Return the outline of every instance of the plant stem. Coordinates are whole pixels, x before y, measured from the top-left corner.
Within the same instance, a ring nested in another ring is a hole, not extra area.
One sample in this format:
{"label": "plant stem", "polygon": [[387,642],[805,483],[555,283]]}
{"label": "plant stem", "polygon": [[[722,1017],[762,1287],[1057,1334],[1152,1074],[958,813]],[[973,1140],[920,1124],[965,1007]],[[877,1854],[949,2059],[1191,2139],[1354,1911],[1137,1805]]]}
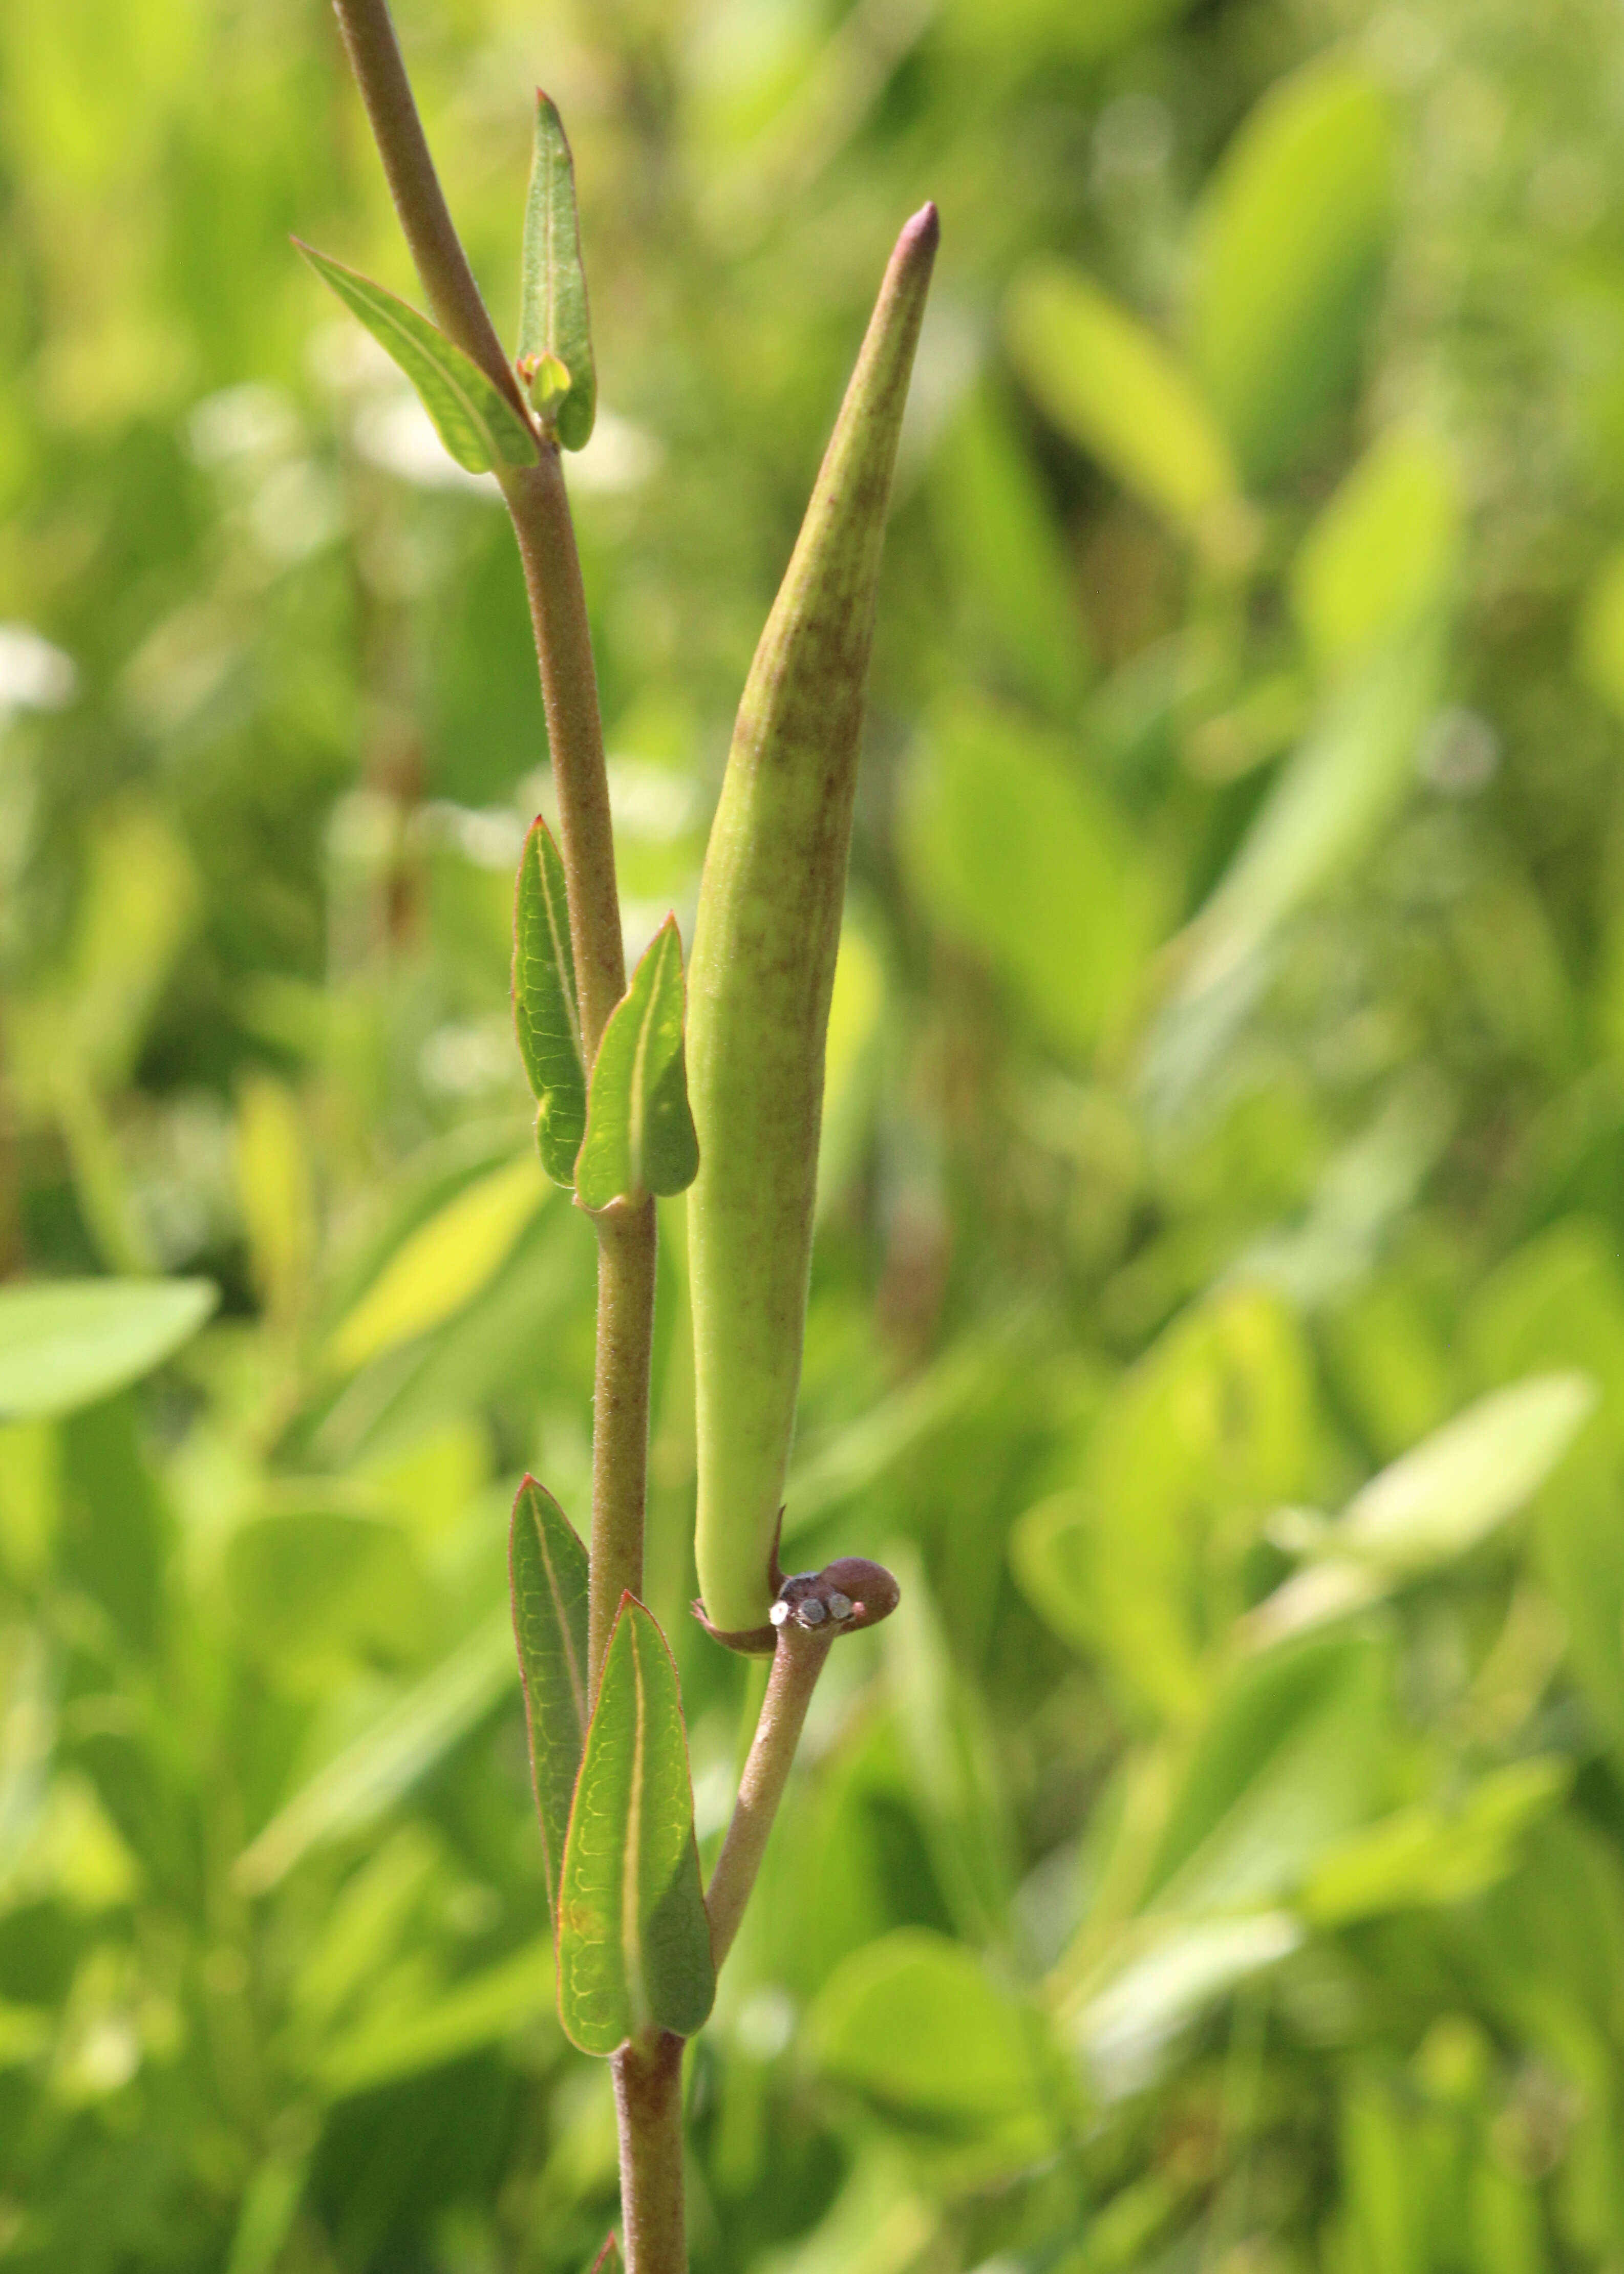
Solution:
{"label": "plant stem", "polygon": [[763,1859],[776,1814],[789,1776],[809,1704],[834,1637],[831,1627],[805,1630],[792,1621],[779,1630],[761,1713],[726,1840],[706,1892],[715,1965],[719,1971],[735,1938]]}
{"label": "plant stem", "polygon": [[681,2070],[684,2040],[668,2032],[628,2042],[611,2059],[620,2146],[621,2243],[627,2274],[685,2274],[688,2264],[684,2215]]}
{"label": "plant stem", "polygon": [[[559,450],[539,436],[537,465],[503,470],[500,478],[523,566],[538,657],[560,820],[584,1052],[590,1067],[608,1015],[625,992],[626,976],[601,720],[584,591]],[[590,1626],[593,1689],[622,1591],[641,1593],[656,1246],[656,1215],[651,1204],[600,1216]],[[530,422],[515,380],[485,307],[442,194],[385,0],[335,0],[335,6],[407,242],[434,314],[444,331],[500,386]]]}
{"label": "plant stem", "polygon": [[442,193],[385,0],[334,0],[335,9],[402,230],[438,324],[505,392],[529,421],[516,382],[485,308]]}
{"label": "plant stem", "polygon": [[589,1590],[589,1661],[594,1701],[613,1624],[624,1593],[642,1594],[657,1233],[655,1203],[650,1199],[635,1208],[619,1203],[597,1219],[599,1246],[593,1441],[593,1479]]}
{"label": "plant stem", "polygon": [[502,484],[523,565],[540,675],[560,821],[560,844],[568,878],[571,936],[585,1057],[590,1067],[607,1018],[626,990],[626,975],[604,746],[589,619],[574,530],[557,445],[542,441],[538,466],[503,470]]}

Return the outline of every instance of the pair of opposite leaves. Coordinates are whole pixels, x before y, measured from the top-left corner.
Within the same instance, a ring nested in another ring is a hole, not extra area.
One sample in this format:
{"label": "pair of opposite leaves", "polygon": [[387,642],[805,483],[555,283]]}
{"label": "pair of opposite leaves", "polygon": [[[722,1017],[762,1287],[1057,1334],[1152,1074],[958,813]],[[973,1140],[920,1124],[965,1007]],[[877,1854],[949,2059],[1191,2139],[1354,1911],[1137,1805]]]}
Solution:
{"label": "pair of opposite leaves", "polygon": [[[585,447],[596,417],[596,383],[571,152],[558,112],[548,97],[538,90],[532,168],[523,241],[518,369],[546,437],[575,451]],[[300,252],[410,379],[449,455],[463,470],[476,473],[535,464],[539,456],[535,432],[514,402],[467,354],[412,306],[365,276],[295,238]]]}
{"label": "pair of opposite leaves", "polygon": [[590,1706],[587,1552],[554,1499],[527,1476],[515,1501],[509,1543],[513,1608],[557,1956],[559,2014],[566,2034],[581,2051],[603,2056],[650,2029],[691,2037],[710,2015],[716,1976],[695,1841],[687,1743],[676,1668],[654,1617],[631,1595],[624,1596],[607,1649],[596,1706]]}
{"label": "pair of opposite leaves", "polygon": [[684,991],[680,943],[673,915],[657,932],[604,1029],[588,1081],[578,1006],[563,862],[550,832],[538,818],[527,838],[516,889],[513,991],[519,1050],[538,1104],[537,1134],[543,1166],[556,1183],[573,1186],[586,1209],[683,1191],[698,1172],[698,1146],[688,1095],[684,1046]]}

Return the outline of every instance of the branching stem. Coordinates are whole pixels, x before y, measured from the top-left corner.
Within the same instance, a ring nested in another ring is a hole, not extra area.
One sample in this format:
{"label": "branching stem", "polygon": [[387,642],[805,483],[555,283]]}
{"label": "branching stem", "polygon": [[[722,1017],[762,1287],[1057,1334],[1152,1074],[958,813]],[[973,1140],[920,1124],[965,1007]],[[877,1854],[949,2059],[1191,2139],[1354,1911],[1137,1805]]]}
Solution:
{"label": "branching stem", "polygon": [[[584,1050],[589,1068],[610,1013],[625,991],[626,976],[602,727],[584,590],[558,447],[538,436],[538,463],[502,471],[501,482],[523,561],[538,657],[560,820]],[[594,1685],[622,1591],[641,1594],[656,1239],[655,1211],[651,1206],[610,1211],[598,1220],[599,1296],[596,1374],[590,1630]],[[408,245],[437,322],[504,390],[529,421],[515,376],[490,320],[441,191],[385,0],[334,0],[338,19]]]}
{"label": "branching stem", "polygon": [[831,1626],[806,1630],[792,1621],[779,1630],[756,1736],[744,1769],[732,1820],[706,1894],[714,1960],[718,1971],[733,1942],[762,1863],[773,1823],[791,1770],[809,1705],[833,1639]]}
{"label": "branching stem", "polygon": [[419,117],[386,0],[334,0],[335,11],[404,236],[437,323],[523,410],[518,388],[485,306],[445,200]]}

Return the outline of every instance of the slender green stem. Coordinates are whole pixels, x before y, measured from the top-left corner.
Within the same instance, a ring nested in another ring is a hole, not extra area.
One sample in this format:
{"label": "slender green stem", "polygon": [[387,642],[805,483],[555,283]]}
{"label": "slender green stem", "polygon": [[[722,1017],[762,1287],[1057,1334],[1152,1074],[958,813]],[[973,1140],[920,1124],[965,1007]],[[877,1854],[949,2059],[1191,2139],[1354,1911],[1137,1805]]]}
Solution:
{"label": "slender green stem", "polygon": [[[571,937],[585,1054],[590,1066],[609,1015],[626,990],[626,977],[609,796],[590,629],[575,537],[557,448],[544,442],[538,466],[506,473],[503,485],[523,564],[542,683],[568,892]],[[618,1206],[597,1219],[599,1248],[588,1653],[594,1694],[621,1593],[642,1594],[657,1236],[655,1208],[650,1201],[634,1209]]]}
{"label": "slender green stem", "polygon": [[386,0],[334,0],[335,9],[402,230],[438,324],[508,395],[529,421],[516,382],[485,306],[445,200],[419,117]]}
{"label": "slender green stem", "polygon": [[538,466],[504,471],[503,486],[523,566],[538,656],[560,822],[560,843],[568,884],[571,935],[585,1055],[590,1067],[607,1018],[626,990],[626,976],[607,778],[590,625],[578,554],[558,447],[543,441]]}
{"label": "slender green stem", "polygon": [[706,1894],[714,1960],[718,1970],[733,1945],[763,1857],[772,1825],[789,1776],[810,1701],[834,1638],[831,1626],[805,1630],[792,1621],[779,1630],[755,1740],[746,1763],[732,1820]]}
{"label": "slender green stem", "polygon": [[622,1593],[642,1595],[657,1234],[655,1204],[650,1199],[634,1208],[620,1202],[597,1219],[599,1247],[593,1447],[593,1482],[589,1590],[589,1658],[593,1698]]}
{"label": "slender green stem", "polygon": [[684,2040],[668,2032],[647,2040],[630,2040],[611,2059],[620,2136],[622,2223],[620,2240],[627,2274],[685,2274],[688,2264],[684,2211],[681,2069]]}
{"label": "slender green stem", "polygon": [[[502,486],[517,538],[529,597],[559,810],[583,1044],[590,1066],[609,1014],[625,991],[626,976],[601,720],[583,584],[558,448],[538,437],[539,463],[502,472]],[[599,1279],[590,1621],[594,1683],[622,1592],[641,1593],[655,1266],[655,1215],[652,1207],[612,1211],[598,1220]],[[437,321],[523,408],[515,377],[486,312],[442,194],[385,0],[334,1],[406,239]]]}

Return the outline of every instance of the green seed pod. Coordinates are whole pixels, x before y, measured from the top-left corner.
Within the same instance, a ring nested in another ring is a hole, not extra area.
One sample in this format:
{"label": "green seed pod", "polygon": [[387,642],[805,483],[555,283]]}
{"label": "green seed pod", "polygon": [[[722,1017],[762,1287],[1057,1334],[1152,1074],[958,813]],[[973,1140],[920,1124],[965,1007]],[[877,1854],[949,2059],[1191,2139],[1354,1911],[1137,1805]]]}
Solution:
{"label": "green seed pod", "polygon": [[698,1450],[697,1569],[705,1613],[714,1630],[771,1634],[770,1572],[798,1394],[809,1268],[827,1021],[841,918],[876,590],[896,447],[938,237],[936,209],[929,204],[906,225],[894,252],[797,543],[747,681],[706,858],[689,970],[688,1068],[701,1166],[689,1196],[689,1264],[695,1345]]}

